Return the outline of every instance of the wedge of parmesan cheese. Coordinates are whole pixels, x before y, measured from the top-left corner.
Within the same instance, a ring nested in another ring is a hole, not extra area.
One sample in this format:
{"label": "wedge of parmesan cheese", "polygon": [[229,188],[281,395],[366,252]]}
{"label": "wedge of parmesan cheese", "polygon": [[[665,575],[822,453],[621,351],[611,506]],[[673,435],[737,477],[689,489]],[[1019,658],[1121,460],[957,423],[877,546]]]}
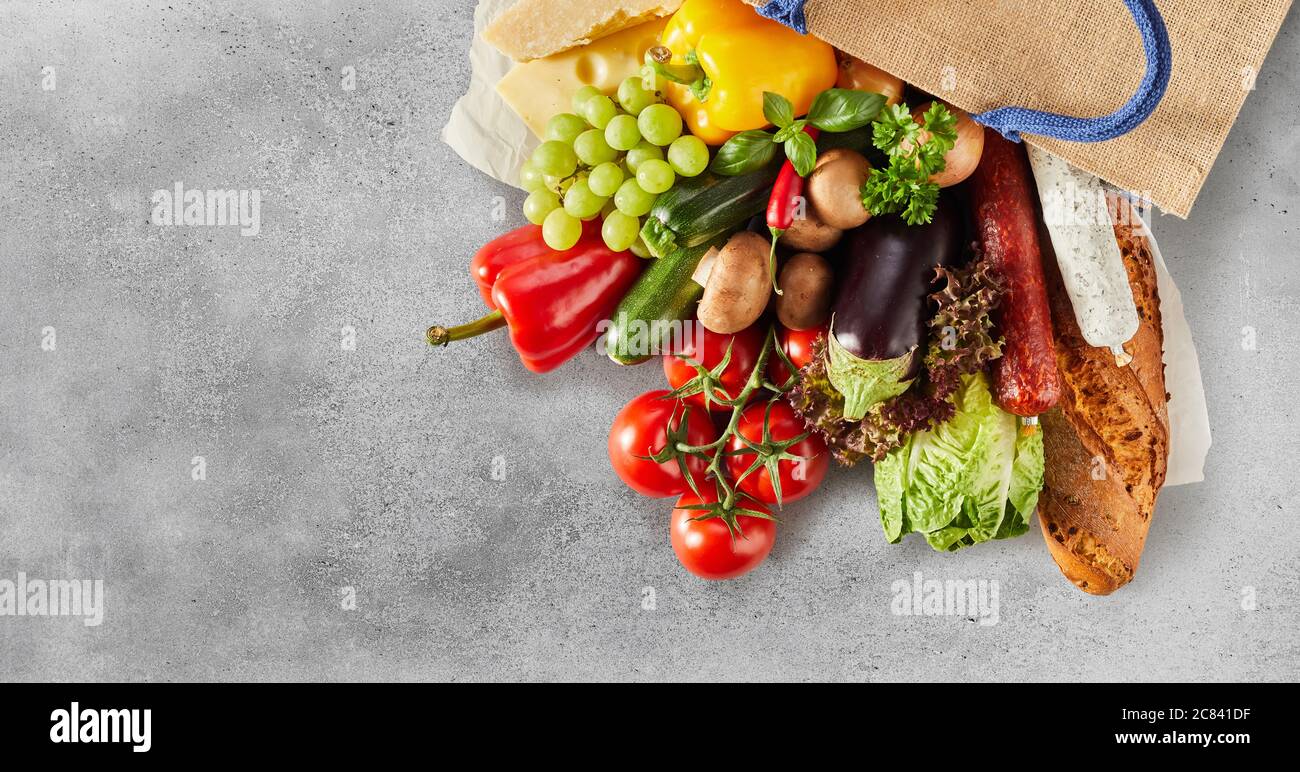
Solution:
{"label": "wedge of parmesan cheese", "polygon": [[516,64],[497,85],[497,92],[540,139],[548,121],[556,113],[571,111],[572,96],[581,86],[590,85],[607,94],[613,93],[622,80],[638,72],[646,50],[657,43],[668,20],[662,18],[620,31],[590,44],[533,61]]}
{"label": "wedge of parmesan cheese", "polygon": [[522,62],[544,57],[595,41],[617,32],[675,12],[683,0],[519,0],[490,23],[483,33],[484,39],[512,59]]}

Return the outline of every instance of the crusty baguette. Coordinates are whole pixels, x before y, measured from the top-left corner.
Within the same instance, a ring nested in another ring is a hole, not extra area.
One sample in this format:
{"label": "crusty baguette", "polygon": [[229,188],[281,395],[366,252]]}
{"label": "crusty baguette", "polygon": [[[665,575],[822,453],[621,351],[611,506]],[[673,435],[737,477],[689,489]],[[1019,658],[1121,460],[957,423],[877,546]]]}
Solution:
{"label": "crusty baguette", "polygon": [[1060,404],[1042,418],[1045,446],[1045,485],[1039,510],[1040,523],[1048,548],[1064,575],[1086,593],[1107,595],[1130,581],[1136,571],[1167,466],[1169,432],[1163,358],[1163,337],[1154,263],[1145,237],[1121,220],[1115,227],[1141,323],[1138,332],[1124,348],[1134,358],[1128,366],[1118,367],[1110,350],[1089,346],[1082,337],[1053,255],[1043,255],[1056,337],[1057,361],[1064,389]]}

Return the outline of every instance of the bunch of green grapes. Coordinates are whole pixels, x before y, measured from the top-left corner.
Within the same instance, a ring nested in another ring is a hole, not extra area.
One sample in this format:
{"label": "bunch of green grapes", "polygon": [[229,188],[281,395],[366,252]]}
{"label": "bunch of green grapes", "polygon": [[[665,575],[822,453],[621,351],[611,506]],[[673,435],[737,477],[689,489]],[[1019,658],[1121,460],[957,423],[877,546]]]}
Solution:
{"label": "bunch of green grapes", "polygon": [[650,211],[658,195],[672,188],[678,176],[693,177],[704,171],[710,160],[708,147],[697,137],[682,134],[683,119],[672,106],[662,103],[658,90],[649,89],[640,75],[623,80],[614,99],[586,85],[572,97],[573,112],[554,115],[548,123],[543,142],[521,169],[521,184],[529,193],[522,210],[529,221],[542,226],[545,243],[554,250],[565,250],[575,245],[582,233],[582,221],[603,217],[602,236],[607,247],[618,252],[629,249],[643,257],[650,256],[640,238],[641,218]]}

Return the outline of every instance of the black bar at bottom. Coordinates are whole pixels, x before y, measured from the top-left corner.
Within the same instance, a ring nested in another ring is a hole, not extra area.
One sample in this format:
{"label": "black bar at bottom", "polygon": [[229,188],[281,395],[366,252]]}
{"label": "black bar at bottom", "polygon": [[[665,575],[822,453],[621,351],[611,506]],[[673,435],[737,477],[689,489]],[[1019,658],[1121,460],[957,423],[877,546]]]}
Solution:
{"label": "black bar at bottom", "polygon": [[43,758],[114,756],[116,760],[253,758],[264,750],[302,760],[329,760],[404,750],[452,759],[472,740],[492,756],[508,751],[530,753],[538,760],[606,760],[608,743],[628,743],[647,759],[681,741],[724,749],[746,734],[752,752],[779,743],[816,751],[849,752],[867,762],[875,749],[915,750],[918,757],[1022,754],[1038,750],[1096,760],[1144,755],[1236,758],[1262,750],[1282,750],[1296,734],[1295,685],[870,684],[796,688],[755,685],[647,685],[643,686],[312,684],[22,684],[4,686],[0,707],[0,750],[36,752]]}

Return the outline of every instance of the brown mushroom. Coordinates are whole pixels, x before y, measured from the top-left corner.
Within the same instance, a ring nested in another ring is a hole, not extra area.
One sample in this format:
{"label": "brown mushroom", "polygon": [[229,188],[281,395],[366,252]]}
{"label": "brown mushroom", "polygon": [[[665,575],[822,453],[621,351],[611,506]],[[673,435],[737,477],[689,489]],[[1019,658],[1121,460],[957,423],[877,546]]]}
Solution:
{"label": "brown mushroom", "polygon": [[843,148],[835,148],[821,155],[807,181],[807,192],[809,209],[822,222],[829,226],[845,230],[857,227],[866,222],[871,216],[862,203],[861,188],[870,174],[871,166],[867,159],[857,152]]}
{"label": "brown mushroom", "polygon": [[772,287],[768,266],[770,244],[766,238],[751,231],[742,231],[732,236],[716,257],[697,310],[697,317],[707,330],[721,334],[735,333],[753,324],[765,310]]}
{"label": "brown mushroom", "polygon": [[780,272],[779,282],[784,294],[777,296],[775,301],[776,313],[779,320],[785,327],[795,330],[805,330],[820,326],[828,318],[833,295],[834,274],[828,262],[819,255],[802,251],[788,259]]}
{"label": "brown mushroom", "polygon": [[823,223],[810,208],[806,207],[803,218],[796,216],[789,227],[784,232],[778,240],[781,245],[794,250],[812,252],[824,252],[834,247],[842,237],[843,231]]}

